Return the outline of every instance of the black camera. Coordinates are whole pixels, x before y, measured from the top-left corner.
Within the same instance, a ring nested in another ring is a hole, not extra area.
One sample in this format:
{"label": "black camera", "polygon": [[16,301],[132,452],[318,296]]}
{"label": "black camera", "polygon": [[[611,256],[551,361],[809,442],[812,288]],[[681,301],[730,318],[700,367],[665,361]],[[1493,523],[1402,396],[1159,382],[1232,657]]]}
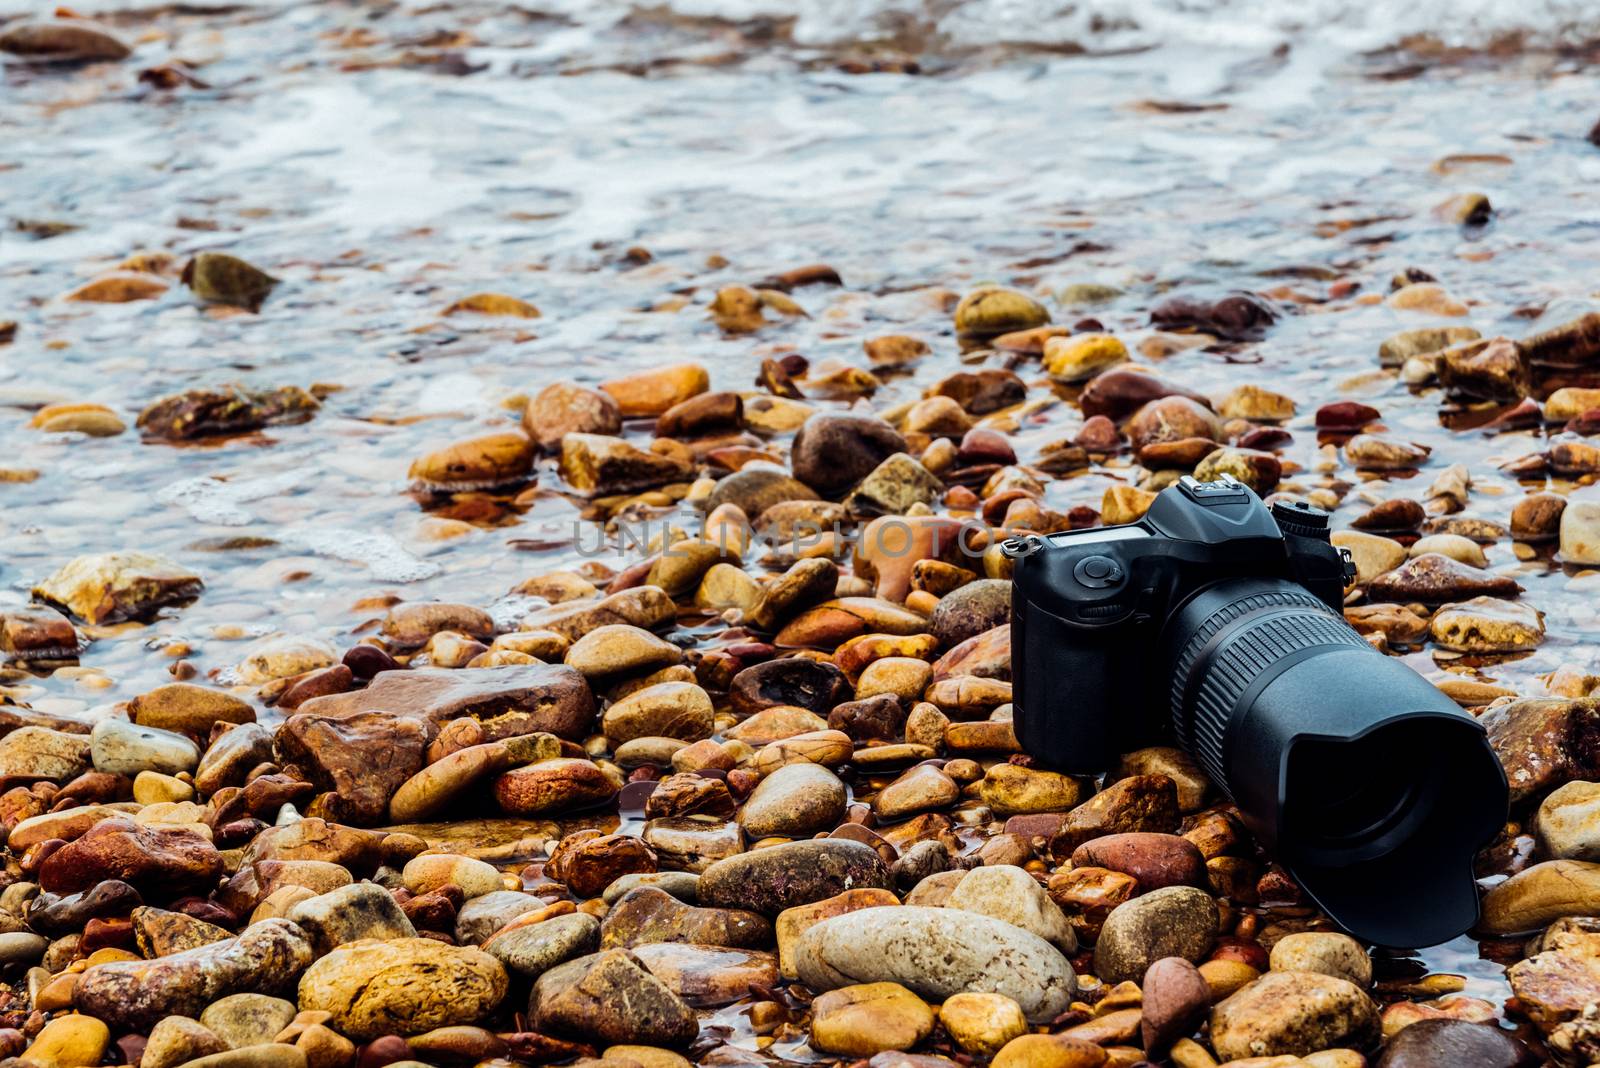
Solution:
{"label": "black camera", "polygon": [[1502,828],[1508,804],[1506,779],[1481,726],[1411,668],[1375,649],[1345,622],[1341,609],[1345,587],[1355,574],[1348,557],[1329,542],[1328,514],[1304,504],[1280,502],[1269,508],[1246,486],[1232,479],[1206,483],[1187,477],[1157,495],[1145,517],[1133,524],[1011,539],[1003,547],[1014,560],[1012,623],[1014,722],[1020,744],[1046,767],[1089,775],[1109,769],[1121,754],[1144,746],[1174,743],[1189,751],[1311,897],[1346,930],[1378,945],[1409,948],[1433,945],[1461,934],[1476,922],[1478,899],[1472,875],[1473,855]]}

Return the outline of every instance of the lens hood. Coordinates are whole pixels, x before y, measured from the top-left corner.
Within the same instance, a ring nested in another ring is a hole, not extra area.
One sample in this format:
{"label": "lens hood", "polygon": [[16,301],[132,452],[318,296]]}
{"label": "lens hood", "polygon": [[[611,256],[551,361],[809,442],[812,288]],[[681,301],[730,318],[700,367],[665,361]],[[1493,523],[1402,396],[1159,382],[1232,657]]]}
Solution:
{"label": "lens hood", "polygon": [[1373,649],[1335,613],[1291,582],[1237,578],[1204,588],[1174,613],[1166,630],[1173,663],[1173,720],[1180,739],[1235,802],[1256,838],[1274,851],[1307,894],[1340,925],[1367,942],[1412,949],[1448,941],[1476,923],[1478,898],[1472,872],[1473,856],[1503,828],[1508,802],[1507,781],[1480,725],[1408,666]]}

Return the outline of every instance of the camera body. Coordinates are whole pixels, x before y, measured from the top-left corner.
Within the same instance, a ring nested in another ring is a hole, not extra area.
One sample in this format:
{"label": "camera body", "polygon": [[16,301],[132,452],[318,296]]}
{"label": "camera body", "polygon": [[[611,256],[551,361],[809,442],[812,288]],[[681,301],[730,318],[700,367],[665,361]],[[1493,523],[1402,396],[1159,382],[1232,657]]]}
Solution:
{"label": "camera body", "polygon": [[1502,829],[1509,799],[1505,775],[1481,725],[1409,666],[1376,650],[1344,621],[1341,607],[1354,564],[1330,542],[1327,514],[1303,505],[1279,503],[1269,508],[1237,480],[1200,483],[1188,477],[1159,494],[1142,520],[1129,525],[1011,539],[1003,547],[1015,559],[1012,605],[1013,722],[1018,741],[1041,765],[1088,776],[1111,768],[1122,753],[1157,744],[1177,744],[1192,755],[1263,846],[1272,850],[1312,900],[1349,932],[1382,946],[1410,947],[1437,945],[1470,928],[1479,913],[1472,857]]}
{"label": "camera body", "polygon": [[1305,505],[1278,502],[1269,509],[1250,489],[1234,479],[1203,483],[1187,476],[1155,499],[1145,516],[1132,524],[1010,540],[1003,548],[1014,558],[1012,622],[1014,721],[1021,746],[1053,769],[1087,775],[1108,769],[1123,752],[1172,740],[1173,726],[1166,714],[1172,704],[1165,664],[1174,653],[1164,632],[1172,614],[1204,588],[1233,577],[1292,582],[1336,613],[1341,609],[1344,587],[1355,575],[1348,556],[1330,544],[1327,514]]}

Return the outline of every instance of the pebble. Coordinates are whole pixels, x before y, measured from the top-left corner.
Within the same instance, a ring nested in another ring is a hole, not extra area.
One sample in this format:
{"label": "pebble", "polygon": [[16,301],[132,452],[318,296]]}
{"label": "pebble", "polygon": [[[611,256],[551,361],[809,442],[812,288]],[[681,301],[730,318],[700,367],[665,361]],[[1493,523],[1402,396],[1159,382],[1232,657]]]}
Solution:
{"label": "pebble", "polygon": [[1196,965],[1181,957],[1165,957],[1152,962],[1141,980],[1142,993],[1140,1030],[1143,1046],[1148,1053],[1160,1055],[1180,1039],[1192,1034],[1205,1020],[1213,1000],[1211,987]]}
{"label": "pebble", "polygon": [[[289,910],[287,917],[305,932],[318,956],[325,955],[341,945],[363,939],[394,939],[416,937],[416,931],[390,892],[372,882],[350,884],[302,901]],[[201,1022],[216,1028],[203,1017]]]}
{"label": "pebble", "polygon": [[666,942],[747,948],[763,948],[772,942],[772,924],[759,914],[737,909],[696,907],[679,901],[663,890],[649,886],[640,886],[632,890],[615,904],[601,925],[601,948],[633,948],[647,943]]}
{"label": "pebble", "polygon": [[115,774],[136,776],[145,771],[171,775],[192,771],[198,766],[200,750],[183,734],[112,718],[97,721],[90,735],[91,762],[97,771]]}
{"label": "pebble", "polygon": [[78,556],[32,589],[34,597],[61,607],[80,619],[95,625],[148,617],[161,607],[193,600],[204,589],[201,578],[161,555],[136,551],[126,551]]}
{"label": "pebble", "polygon": [[45,1024],[28,1047],[20,1053],[23,1060],[40,1068],[90,1068],[99,1064],[109,1043],[110,1034],[106,1024],[90,1016],[74,1014],[56,1018]]}
{"label": "pebble", "polygon": [[1314,972],[1344,979],[1364,989],[1371,986],[1373,975],[1372,960],[1364,948],[1350,936],[1334,932],[1298,932],[1285,935],[1273,945],[1270,955],[1271,971],[1299,971]]}
{"label": "pebble", "polygon": [[[528,914],[507,924],[483,942],[481,948],[501,962],[508,971],[533,979],[561,963],[596,951],[599,947],[600,921],[587,913],[572,912],[542,918],[535,914]],[[529,918],[534,922],[521,922]]]}
{"label": "pebble", "polygon": [[21,726],[0,738],[0,776],[32,776],[63,782],[78,776],[92,766],[92,743],[89,736],[64,732],[45,727]]}
{"label": "pebble", "polygon": [[545,972],[534,984],[527,1015],[536,1027],[609,1044],[641,1044],[681,1048],[690,1044],[700,1029],[694,1011],[627,950],[614,949],[566,962]]}
{"label": "pebble", "polygon": [[453,885],[460,889],[467,900],[505,888],[500,871],[484,861],[464,856],[442,853],[428,853],[413,858],[405,864],[401,877],[406,889],[417,895],[429,893],[446,885]]}
{"label": "pebble", "polygon": [[1542,643],[1545,633],[1543,617],[1533,606],[1492,597],[1479,596],[1441,608],[1430,621],[1429,632],[1435,644],[1441,648],[1463,652],[1497,654],[1532,650]]}
{"label": "pebble", "polygon": [[1551,792],[1538,806],[1535,827],[1541,855],[1552,858],[1600,863],[1600,783],[1579,780],[1567,783]]}
{"label": "pebble", "polygon": [[873,802],[873,810],[882,821],[894,821],[924,812],[945,808],[955,803],[960,797],[960,785],[940,768],[924,763],[910,769],[879,791]]}
{"label": "pebble", "polygon": [[761,780],[738,813],[738,821],[751,839],[773,836],[796,837],[834,827],[843,816],[847,800],[847,791],[842,781],[832,772],[818,764],[803,762],[780,767]]}
{"label": "pebble", "polygon": [[1008,581],[985,579],[967,584],[941,598],[928,624],[928,628],[944,648],[949,648],[1010,621],[1011,585]]}
{"label": "pebble", "polygon": [[638,690],[607,707],[602,719],[602,730],[614,746],[644,737],[663,737],[689,742],[711,737],[713,730],[713,705],[705,690],[692,682],[661,682]]}
{"label": "pebble", "polygon": [[1013,1039],[1028,1032],[1028,1023],[1016,1001],[1004,995],[974,991],[957,993],[947,998],[939,1008],[938,1018],[957,1045],[965,1052],[979,1057],[992,1056]]}
{"label": "pebble", "polygon": [[1091,1042],[1062,1035],[1031,1034],[1021,1036],[1008,1043],[991,1062],[992,1068],[1100,1068],[1108,1062],[1108,1055],[1102,1047]]}
{"label": "pebble", "polygon": [[890,889],[893,883],[887,867],[874,849],[861,843],[837,839],[829,839],[777,845],[720,860],[701,872],[696,894],[702,904],[715,907],[745,909],[773,918],[786,909],[832,897],[846,890],[866,888]]}
{"label": "pebble", "polygon": [[199,1023],[219,1038],[227,1048],[235,1050],[271,1042],[295,1017],[298,1011],[294,1002],[256,993],[238,993],[216,1000],[200,1014]]}
{"label": "pebble", "polygon": [[609,801],[619,793],[619,786],[598,766],[590,761],[574,758],[555,758],[512,770],[495,779],[493,790],[496,802],[504,812],[514,815],[539,815],[586,809]]}
{"label": "pebble", "polygon": [[906,1050],[923,1040],[932,1030],[935,1018],[933,1010],[910,990],[894,982],[875,982],[842,987],[821,993],[812,1003],[811,1044],[821,1051],[855,1057],[868,1057],[886,1050]]}
{"label": "pebble", "polygon": [[[793,477],[812,491],[825,494],[836,493],[855,485],[892,454],[908,451],[904,437],[885,421],[871,416],[821,413],[810,416],[799,430],[790,446]],[[756,515],[759,511],[746,507],[746,513]]]}
{"label": "pebble", "polygon": [[589,678],[645,672],[679,663],[683,657],[680,649],[641,627],[624,624],[609,624],[590,630],[571,644],[563,661]]}
{"label": "pebble", "polygon": [[1077,951],[1077,938],[1062,911],[1029,872],[1013,865],[986,865],[967,872],[944,902],[944,907],[971,912],[999,919],[1032,933],[1053,944],[1066,955]]}
{"label": "pebble", "polygon": [[1561,511],[1559,525],[1560,553],[1563,562],[1578,565],[1600,565],[1600,501],[1586,500],[1568,500],[1565,508]]}
{"label": "pebble", "polygon": [[1219,919],[1216,902],[1207,892],[1192,887],[1174,886],[1155,890],[1116,906],[1106,918],[1095,946],[1094,973],[1106,982],[1139,981],[1151,964],[1164,957],[1178,956],[1195,964],[1204,959],[1216,941]]}
{"label": "pebble", "polygon": [[499,890],[471,899],[458,909],[454,933],[458,942],[475,945],[483,942],[505,927],[509,923],[526,914],[538,912],[545,908],[545,900],[530,894],[513,890]]}
{"label": "pebble", "polygon": [[140,1068],[171,1068],[214,1054],[223,1052],[228,1048],[222,1039],[195,1020],[181,1015],[170,1015],[159,1021],[150,1031],[144,1054],[140,1061]]}

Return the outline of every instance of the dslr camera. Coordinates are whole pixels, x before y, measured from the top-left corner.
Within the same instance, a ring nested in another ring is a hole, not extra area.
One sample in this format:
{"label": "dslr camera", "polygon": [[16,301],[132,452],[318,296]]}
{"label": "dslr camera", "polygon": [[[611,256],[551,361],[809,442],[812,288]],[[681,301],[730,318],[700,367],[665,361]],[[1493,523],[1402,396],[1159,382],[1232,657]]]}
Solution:
{"label": "dslr camera", "polygon": [[1446,942],[1475,924],[1479,901],[1471,870],[1475,853],[1501,830],[1507,811],[1507,781],[1481,726],[1411,668],[1374,648],[1342,618],[1343,592],[1356,573],[1348,555],[1330,543],[1329,514],[1304,504],[1278,501],[1269,508],[1245,485],[1230,478],[1206,483],[1187,477],[1158,494],[1146,515],[1133,524],[1011,539],[1003,547],[1014,559],[1012,621],[1014,724],[1022,747],[1043,765],[1072,774],[1093,775],[1113,767],[1124,752],[1173,743],[1188,751],[1315,903],[1352,934],[1383,946],[1414,948]]}

